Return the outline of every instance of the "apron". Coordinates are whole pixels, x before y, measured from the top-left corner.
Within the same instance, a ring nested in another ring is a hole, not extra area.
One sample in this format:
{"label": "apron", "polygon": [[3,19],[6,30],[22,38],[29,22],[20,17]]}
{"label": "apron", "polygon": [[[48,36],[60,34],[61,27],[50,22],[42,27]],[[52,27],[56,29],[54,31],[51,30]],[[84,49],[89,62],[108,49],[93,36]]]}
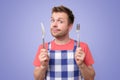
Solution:
{"label": "apron", "polygon": [[82,80],[81,74],[79,69],[74,58],[74,54],[77,46],[77,41],[74,41],[74,49],[72,50],[51,50],[51,44],[49,41],[48,46],[48,54],[50,58],[48,70],[47,71],[45,80]]}

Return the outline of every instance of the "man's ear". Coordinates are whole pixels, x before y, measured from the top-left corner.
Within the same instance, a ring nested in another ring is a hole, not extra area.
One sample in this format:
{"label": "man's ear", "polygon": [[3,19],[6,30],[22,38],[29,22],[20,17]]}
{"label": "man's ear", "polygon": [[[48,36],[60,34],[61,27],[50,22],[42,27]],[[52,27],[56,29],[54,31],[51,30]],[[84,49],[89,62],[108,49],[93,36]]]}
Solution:
{"label": "man's ear", "polygon": [[69,24],[69,32],[70,32],[73,26],[73,24]]}

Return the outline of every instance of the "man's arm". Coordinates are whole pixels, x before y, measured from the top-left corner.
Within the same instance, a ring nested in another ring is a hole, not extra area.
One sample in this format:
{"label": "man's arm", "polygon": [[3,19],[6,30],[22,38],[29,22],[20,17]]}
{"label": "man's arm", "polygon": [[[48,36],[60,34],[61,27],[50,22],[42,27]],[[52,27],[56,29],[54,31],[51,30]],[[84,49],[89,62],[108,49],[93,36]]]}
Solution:
{"label": "man's arm", "polygon": [[48,53],[46,49],[41,49],[40,52],[39,56],[38,56],[41,64],[39,68],[39,66],[37,67],[35,67],[34,72],[34,76],[35,80],[44,80],[44,77],[45,79],[47,68],[48,70],[49,58]]}
{"label": "man's arm", "polygon": [[88,66],[83,62],[80,66],[79,64],[79,68],[84,79],[85,80],[94,80],[95,74],[94,67],[93,69],[92,65]]}
{"label": "man's arm", "polygon": [[79,67],[79,68],[84,79],[85,80],[94,80],[95,72],[92,66],[92,65],[87,66],[84,62],[85,56],[86,56],[84,52],[81,48],[77,48],[76,50],[75,57],[76,62]]}
{"label": "man's arm", "polygon": [[35,67],[34,72],[34,76],[35,80],[44,80],[46,73],[47,68],[43,67]]}

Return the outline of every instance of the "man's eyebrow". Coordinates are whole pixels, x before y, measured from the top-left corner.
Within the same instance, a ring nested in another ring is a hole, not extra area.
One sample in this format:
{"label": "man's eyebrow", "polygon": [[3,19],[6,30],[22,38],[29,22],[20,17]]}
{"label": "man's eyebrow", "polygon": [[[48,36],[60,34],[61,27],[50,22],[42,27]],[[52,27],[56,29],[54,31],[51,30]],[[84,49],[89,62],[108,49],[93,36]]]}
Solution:
{"label": "man's eyebrow", "polygon": [[[65,19],[63,18],[57,18],[60,19]],[[52,16],[51,19],[54,19]]]}
{"label": "man's eyebrow", "polygon": [[65,19],[63,18],[57,18],[60,19]]}

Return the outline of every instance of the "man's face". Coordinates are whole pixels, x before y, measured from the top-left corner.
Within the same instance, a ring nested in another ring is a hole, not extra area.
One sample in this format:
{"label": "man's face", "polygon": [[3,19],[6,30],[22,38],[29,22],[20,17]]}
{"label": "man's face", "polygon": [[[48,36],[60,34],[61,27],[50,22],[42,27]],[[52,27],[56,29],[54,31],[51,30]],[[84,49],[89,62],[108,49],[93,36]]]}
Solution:
{"label": "man's face", "polygon": [[66,34],[67,36],[69,32],[69,28],[70,28],[68,24],[68,17],[66,13],[62,12],[54,12],[52,15],[51,20],[51,24],[50,28],[51,32],[52,35],[57,38],[66,36]]}

